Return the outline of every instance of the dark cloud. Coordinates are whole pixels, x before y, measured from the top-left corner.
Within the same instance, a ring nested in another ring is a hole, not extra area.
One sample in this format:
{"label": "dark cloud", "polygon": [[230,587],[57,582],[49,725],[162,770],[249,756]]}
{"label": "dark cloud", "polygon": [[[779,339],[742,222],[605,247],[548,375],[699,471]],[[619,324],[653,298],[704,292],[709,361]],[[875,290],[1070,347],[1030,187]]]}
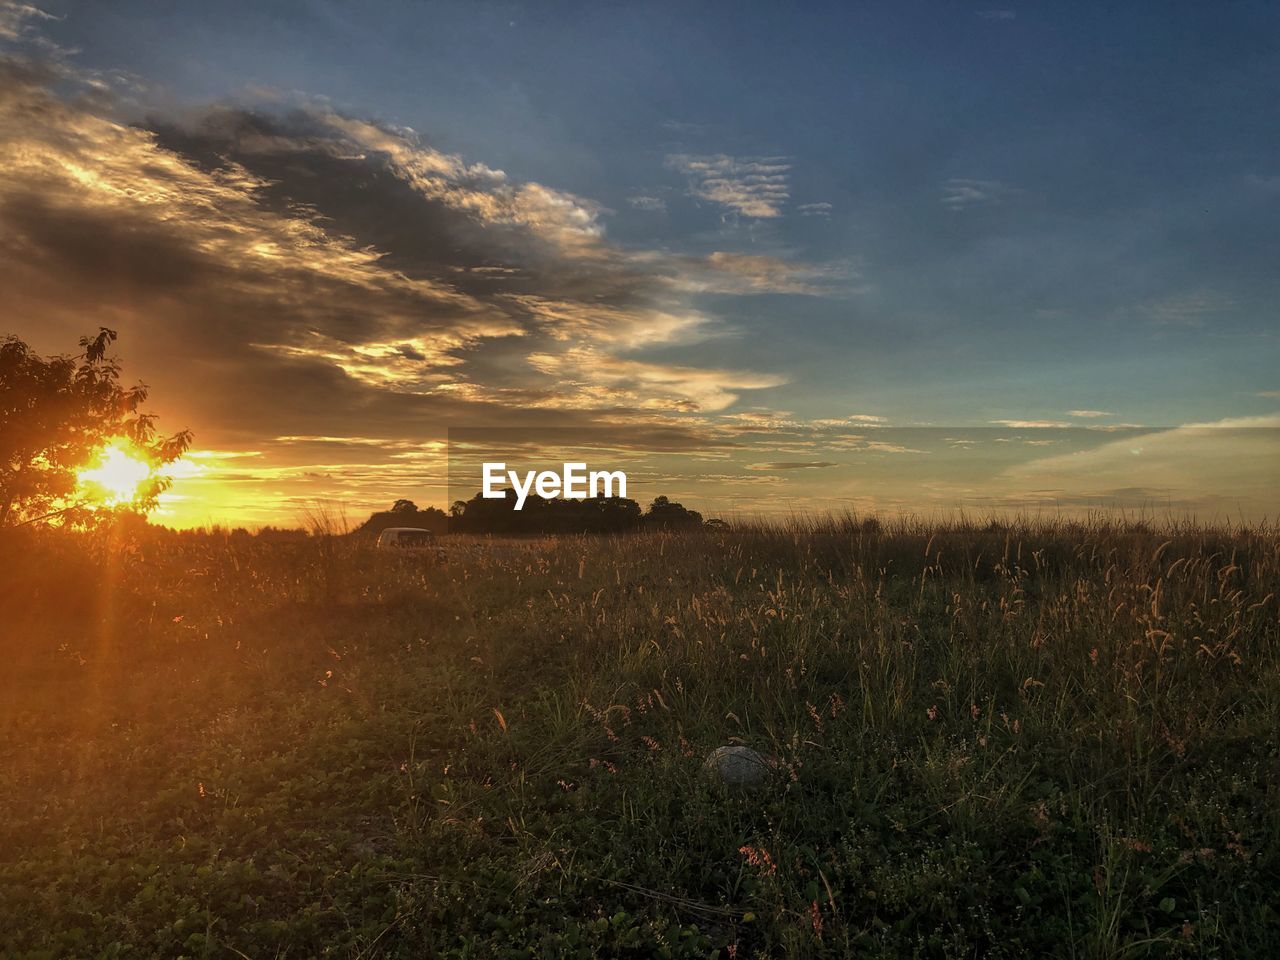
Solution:
{"label": "dark cloud", "polygon": [[58,62],[10,57],[0,61],[0,164],[0,281],[12,292],[9,326],[19,333],[44,330],[44,348],[65,347],[99,323],[118,327],[129,366],[153,385],[156,408],[175,426],[192,426],[203,444],[258,451],[268,460],[236,465],[242,476],[270,477],[271,463],[292,463],[299,450],[269,438],[317,435],[441,440],[448,425],[625,423],[653,428],[633,442],[693,447],[700,412],[724,409],[744,391],[783,383],[776,374],[710,368],[650,358],[646,353],[722,335],[727,328],[692,304],[698,293],[807,293],[836,274],[764,257],[717,253],[702,258],[618,247],[608,243],[596,203],[436,151],[416,135],[309,105],[273,111],[218,107],[178,120],[160,117],[130,126],[116,119],[102,84]]}

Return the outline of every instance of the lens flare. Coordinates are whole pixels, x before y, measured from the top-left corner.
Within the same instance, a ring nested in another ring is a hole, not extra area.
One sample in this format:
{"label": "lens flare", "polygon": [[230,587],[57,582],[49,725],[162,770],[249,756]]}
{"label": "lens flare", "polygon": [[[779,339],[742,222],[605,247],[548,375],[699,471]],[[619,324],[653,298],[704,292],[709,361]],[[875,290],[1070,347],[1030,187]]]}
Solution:
{"label": "lens flare", "polygon": [[113,506],[131,502],[137,498],[143,484],[153,475],[151,466],[131,453],[122,442],[117,441],[103,448],[95,458],[95,465],[79,472],[78,479],[86,494],[107,506]]}

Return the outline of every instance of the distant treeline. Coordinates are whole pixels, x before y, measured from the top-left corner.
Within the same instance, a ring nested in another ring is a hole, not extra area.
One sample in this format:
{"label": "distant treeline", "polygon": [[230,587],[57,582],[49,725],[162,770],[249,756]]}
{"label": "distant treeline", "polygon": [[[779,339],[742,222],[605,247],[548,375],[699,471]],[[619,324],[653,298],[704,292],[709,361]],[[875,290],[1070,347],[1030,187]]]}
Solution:
{"label": "distant treeline", "polygon": [[383,530],[390,527],[413,527],[426,529],[438,535],[449,531],[449,514],[435,507],[419,509],[413,501],[402,499],[396,501],[389,510],[374,513],[362,524],[352,532],[356,534],[365,534],[376,536]]}
{"label": "distant treeline", "polygon": [[508,489],[503,499],[485,499],[478,493],[470,499],[455,501],[448,514],[436,508],[419,509],[412,501],[398,500],[389,511],[376,512],[354,532],[362,534],[376,535],[388,527],[420,527],[436,533],[448,532],[494,534],[612,533],[645,528],[689,527],[703,525],[702,515],[662,496],[656,498],[645,512],[634,499],[606,497],[579,499],[528,497],[520,511],[514,509],[516,493]]}

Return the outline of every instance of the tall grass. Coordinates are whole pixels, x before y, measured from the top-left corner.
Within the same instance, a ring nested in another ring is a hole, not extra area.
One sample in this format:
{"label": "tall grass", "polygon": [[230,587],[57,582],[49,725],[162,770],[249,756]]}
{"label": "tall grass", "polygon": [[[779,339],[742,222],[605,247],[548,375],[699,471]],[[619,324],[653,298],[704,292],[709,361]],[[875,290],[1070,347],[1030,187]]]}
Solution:
{"label": "tall grass", "polygon": [[[503,551],[472,542],[429,557],[390,557],[340,535],[277,544],[227,536],[27,537],[1,545],[14,572],[0,587],[0,648],[11,668],[0,681],[0,796],[8,798],[0,851],[0,951],[66,954],[349,956],[1272,956],[1280,954],[1278,760],[1280,530],[1111,521],[881,522],[848,516],[690,532],[534,541]],[[757,793],[726,793],[700,774],[704,754],[724,742],[743,742],[768,755],[776,775]]]}

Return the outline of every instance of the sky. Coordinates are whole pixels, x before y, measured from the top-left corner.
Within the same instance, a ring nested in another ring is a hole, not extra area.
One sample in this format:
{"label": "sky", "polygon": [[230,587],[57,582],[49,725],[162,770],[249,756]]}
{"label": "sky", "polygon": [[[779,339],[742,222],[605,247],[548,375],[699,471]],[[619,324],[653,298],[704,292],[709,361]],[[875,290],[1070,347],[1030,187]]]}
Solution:
{"label": "sky", "polygon": [[[313,503],[340,502],[355,519],[400,497],[447,506],[451,429],[504,428],[488,454],[533,466],[563,457],[630,471],[637,500],[664,493],[720,516],[838,510],[887,513],[1157,511],[1258,520],[1280,512],[1280,269],[1280,7],[1262,3],[1007,4],[495,3],[92,3],[0,1],[0,329],[54,354],[103,324],[117,330],[126,373],[148,383],[162,427],[194,430],[195,446],[156,518],[175,525],[292,523]],[[547,440],[563,429],[594,428],[586,448]]]}

